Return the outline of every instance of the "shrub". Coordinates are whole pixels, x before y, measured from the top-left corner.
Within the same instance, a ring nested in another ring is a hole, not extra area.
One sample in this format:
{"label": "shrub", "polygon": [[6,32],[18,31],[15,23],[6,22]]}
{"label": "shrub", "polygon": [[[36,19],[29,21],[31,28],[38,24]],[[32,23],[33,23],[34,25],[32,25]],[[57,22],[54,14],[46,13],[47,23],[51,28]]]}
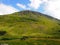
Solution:
{"label": "shrub", "polygon": [[11,38],[3,38],[0,40],[11,40]]}
{"label": "shrub", "polygon": [[23,40],[27,40],[25,39],[30,38],[28,36],[24,36],[20,39]]}
{"label": "shrub", "polygon": [[8,32],[5,31],[0,31],[0,36],[4,35]]}

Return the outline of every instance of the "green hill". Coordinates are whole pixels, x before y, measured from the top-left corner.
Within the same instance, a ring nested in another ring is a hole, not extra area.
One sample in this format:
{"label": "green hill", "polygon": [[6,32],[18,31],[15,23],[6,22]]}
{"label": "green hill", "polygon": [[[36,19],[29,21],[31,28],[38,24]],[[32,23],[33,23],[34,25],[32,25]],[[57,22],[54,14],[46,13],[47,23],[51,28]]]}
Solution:
{"label": "green hill", "polygon": [[[33,11],[27,11],[29,10],[25,11],[17,12],[16,13],[5,15],[0,15],[0,39],[5,38],[19,38],[23,36],[27,36],[38,37],[52,37],[56,38],[56,37],[60,38],[59,34],[60,36],[60,22],[59,24],[60,21],[54,18],[41,13]],[[6,33],[3,32],[4,30],[5,32]]]}

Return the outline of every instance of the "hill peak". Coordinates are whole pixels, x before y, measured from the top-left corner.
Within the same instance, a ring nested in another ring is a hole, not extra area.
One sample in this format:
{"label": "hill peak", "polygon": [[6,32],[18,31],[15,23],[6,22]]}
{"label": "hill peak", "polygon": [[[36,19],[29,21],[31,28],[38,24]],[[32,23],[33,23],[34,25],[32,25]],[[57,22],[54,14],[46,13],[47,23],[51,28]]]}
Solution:
{"label": "hill peak", "polygon": [[44,14],[40,12],[29,10],[22,10],[24,11],[20,11],[13,14],[14,15],[29,15],[27,16],[32,15],[41,16],[45,17],[44,16],[51,19],[57,20],[59,20],[55,18],[46,14]]}
{"label": "hill peak", "polygon": [[21,13],[26,14],[30,13],[39,14],[43,14],[41,13],[36,11],[28,10],[24,10],[17,13]]}

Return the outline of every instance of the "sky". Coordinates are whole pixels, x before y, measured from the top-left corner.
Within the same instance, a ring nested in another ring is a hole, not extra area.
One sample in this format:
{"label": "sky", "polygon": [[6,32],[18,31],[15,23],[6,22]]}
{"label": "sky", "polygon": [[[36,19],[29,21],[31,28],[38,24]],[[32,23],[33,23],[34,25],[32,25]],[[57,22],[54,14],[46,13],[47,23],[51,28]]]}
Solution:
{"label": "sky", "polygon": [[60,0],[0,0],[0,15],[10,14],[16,12],[18,12],[24,10],[28,10],[37,11],[48,15],[54,17],[58,19],[60,19]]}

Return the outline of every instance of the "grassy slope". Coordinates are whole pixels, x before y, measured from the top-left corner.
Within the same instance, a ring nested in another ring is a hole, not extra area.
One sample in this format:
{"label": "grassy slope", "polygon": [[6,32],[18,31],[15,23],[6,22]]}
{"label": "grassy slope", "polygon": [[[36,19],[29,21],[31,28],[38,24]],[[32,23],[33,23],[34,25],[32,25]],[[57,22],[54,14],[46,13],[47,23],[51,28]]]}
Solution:
{"label": "grassy slope", "polygon": [[0,41],[1,44],[5,44],[12,45],[60,45],[60,41],[49,40],[45,39],[46,40],[42,39],[44,40],[40,39],[35,40],[37,39],[28,39],[26,40],[16,40],[4,41]]}
{"label": "grassy slope", "polygon": [[14,37],[18,38],[22,36],[36,36],[39,37],[37,36],[42,37],[55,37],[53,36],[58,37],[59,37],[60,33],[59,29],[60,31],[60,26],[58,20],[54,19],[51,17],[49,17],[40,13],[35,12],[31,11],[33,12],[29,11],[30,12],[26,11],[21,12],[15,13],[13,14],[0,16],[0,30],[8,31],[6,32],[8,33],[4,35],[0,37],[0,38],[3,37],[13,37],[14,39]]}

